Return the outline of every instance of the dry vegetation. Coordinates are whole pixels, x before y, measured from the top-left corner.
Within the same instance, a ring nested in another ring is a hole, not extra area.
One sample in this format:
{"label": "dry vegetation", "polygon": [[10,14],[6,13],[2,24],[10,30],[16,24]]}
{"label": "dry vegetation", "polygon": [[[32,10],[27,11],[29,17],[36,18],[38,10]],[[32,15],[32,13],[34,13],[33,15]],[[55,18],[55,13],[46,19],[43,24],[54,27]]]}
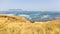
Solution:
{"label": "dry vegetation", "polygon": [[32,23],[26,20],[25,18],[19,17],[13,16],[15,17],[8,16],[4,16],[0,15],[0,34],[60,34],[60,20],[56,20],[44,22],[38,22]]}

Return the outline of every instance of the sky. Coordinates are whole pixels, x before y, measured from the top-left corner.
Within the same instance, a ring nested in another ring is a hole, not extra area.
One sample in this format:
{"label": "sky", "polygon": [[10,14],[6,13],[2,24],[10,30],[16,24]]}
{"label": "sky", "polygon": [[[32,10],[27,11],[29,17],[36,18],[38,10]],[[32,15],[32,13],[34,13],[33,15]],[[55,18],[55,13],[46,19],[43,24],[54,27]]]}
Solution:
{"label": "sky", "polygon": [[60,11],[60,0],[0,0],[0,10],[4,10],[13,9],[21,9],[25,10],[38,11]]}

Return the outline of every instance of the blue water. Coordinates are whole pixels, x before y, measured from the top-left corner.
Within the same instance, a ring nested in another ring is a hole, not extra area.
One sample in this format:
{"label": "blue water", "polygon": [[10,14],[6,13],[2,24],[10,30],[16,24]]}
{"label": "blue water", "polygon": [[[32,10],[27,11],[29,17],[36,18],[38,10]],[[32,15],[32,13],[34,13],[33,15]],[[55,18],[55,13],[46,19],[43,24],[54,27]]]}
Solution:
{"label": "blue water", "polygon": [[46,12],[36,11],[0,11],[0,14],[5,14],[9,15],[10,14],[16,16],[21,16],[31,21],[46,21],[53,20],[60,19],[60,12],[55,12],[51,11],[50,13],[50,11]]}

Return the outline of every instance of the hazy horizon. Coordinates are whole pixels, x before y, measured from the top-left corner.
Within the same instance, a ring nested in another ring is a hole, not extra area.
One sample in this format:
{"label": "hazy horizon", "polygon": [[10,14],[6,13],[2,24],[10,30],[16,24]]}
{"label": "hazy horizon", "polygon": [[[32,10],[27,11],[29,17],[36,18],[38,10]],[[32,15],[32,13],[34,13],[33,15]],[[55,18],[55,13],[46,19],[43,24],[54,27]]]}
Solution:
{"label": "hazy horizon", "polygon": [[0,10],[4,10],[13,9],[21,9],[31,11],[60,11],[60,0],[0,0]]}

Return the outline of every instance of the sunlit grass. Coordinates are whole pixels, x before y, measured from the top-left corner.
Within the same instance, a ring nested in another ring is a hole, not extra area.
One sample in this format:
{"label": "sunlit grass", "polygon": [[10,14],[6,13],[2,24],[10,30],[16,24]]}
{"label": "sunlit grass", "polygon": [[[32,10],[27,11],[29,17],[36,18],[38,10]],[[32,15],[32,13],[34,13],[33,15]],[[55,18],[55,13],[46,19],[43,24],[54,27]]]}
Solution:
{"label": "sunlit grass", "polygon": [[[32,23],[28,21],[26,19],[22,19],[21,17],[18,18],[18,17],[14,17],[19,20],[18,21],[14,19],[12,19],[12,17],[10,18],[10,20],[8,20],[9,17],[6,18],[0,17],[0,34],[60,34],[60,20],[52,20],[52,21],[47,21],[47,22],[35,22],[35,23]],[[13,20],[13,21],[12,21]]]}

